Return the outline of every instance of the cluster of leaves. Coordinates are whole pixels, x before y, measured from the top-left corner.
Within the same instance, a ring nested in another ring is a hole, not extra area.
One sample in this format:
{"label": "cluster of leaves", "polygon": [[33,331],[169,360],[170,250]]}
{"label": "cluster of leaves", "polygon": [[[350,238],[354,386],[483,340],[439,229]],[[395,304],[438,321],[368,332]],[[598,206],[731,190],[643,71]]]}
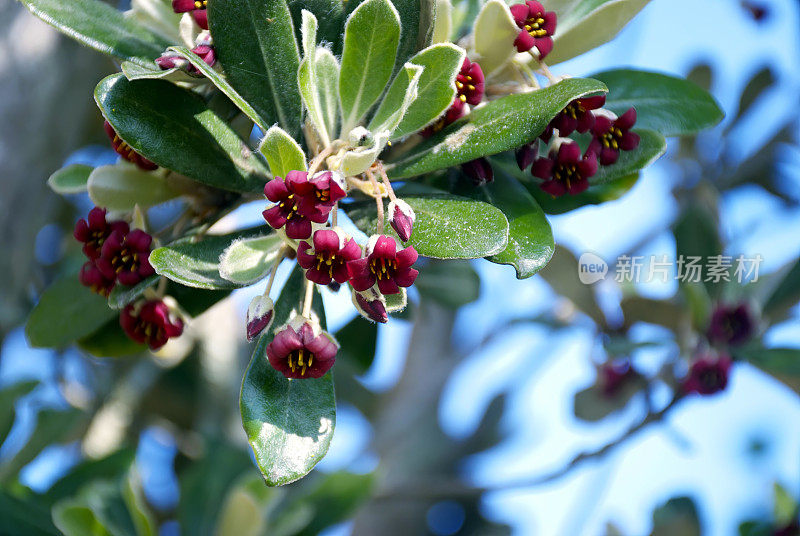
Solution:
{"label": "cluster of leaves", "polygon": [[[428,259],[483,259],[514,266],[520,279],[535,274],[547,264],[556,249],[547,216],[620,197],[636,183],[640,170],[665,153],[667,136],[691,135],[720,121],[722,114],[711,96],[690,82],[661,74],[627,70],[598,73],[588,78],[567,78],[542,89],[518,92],[491,100],[424,141],[412,135],[435,120],[453,103],[455,78],[466,52],[452,42],[472,27],[470,52],[483,63],[489,80],[502,85],[516,59],[509,40],[517,30],[506,6],[496,0],[484,4],[476,15],[470,6],[420,0],[367,0],[363,2],[260,0],[210,0],[207,16],[221,70],[215,70],[141,17],[125,15],[97,0],[25,0],[31,11],[68,35],[121,61],[122,72],[107,77],[96,86],[95,99],[105,118],[131,148],[163,169],[149,174],[124,164],[100,167],[70,166],[51,176],[50,185],[61,194],[87,191],[94,202],[122,213],[149,207],[180,197],[186,204],[192,225],[173,223],[149,258],[158,274],[131,288],[117,286],[107,300],[82,287],[72,273],[45,291],[27,324],[31,345],[62,348],[74,343],[96,356],[116,356],[144,350],[124,337],[116,320],[118,311],[167,278],[167,291],[189,316],[197,316],[238,288],[256,283],[271,272],[283,240],[266,226],[207,236],[204,231],[236,207],[259,196],[266,181],[294,169],[306,169],[308,157],[338,142],[347,149],[337,154],[337,166],[347,177],[360,174],[380,159],[390,179],[405,183],[397,191],[418,216],[409,244]],[[326,454],[336,421],[333,377],[290,382],[268,365],[264,354],[273,334],[260,337],[244,377],[240,401],[243,424],[267,484],[280,485],[302,478]],[[556,115],[577,98],[608,91],[607,107],[614,112],[636,107],[641,144],[595,176],[590,189],[580,195],[551,199],[513,165],[513,150],[534,141]],[[553,2],[560,21],[551,62],[565,61],[610,40],[648,0],[577,0]],[[442,277],[421,276],[420,290],[453,298],[443,287],[472,288],[473,272],[446,268]],[[359,229],[372,235],[378,226],[375,204],[357,193],[341,208]],[[287,282],[276,305],[275,325],[284,323],[302,296],[304,276],[298,268]],[[167,48],[189,61],[204,77],[174,80],[153,62]],[[497,171],[494,182],[473,188],[456,166],[486,157]],[[348,146],[347,136],[359,125],[371,132],[367,142]],[[350,340],[374,338],[374,326],[358,325]],[[325,325],[320,299],[315,299],[316,312]]]}

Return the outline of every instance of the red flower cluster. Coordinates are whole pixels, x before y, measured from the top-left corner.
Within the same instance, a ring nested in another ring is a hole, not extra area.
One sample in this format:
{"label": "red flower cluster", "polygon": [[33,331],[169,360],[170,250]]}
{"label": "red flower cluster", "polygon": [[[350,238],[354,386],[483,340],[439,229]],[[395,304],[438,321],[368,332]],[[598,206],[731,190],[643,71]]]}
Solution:
{"label": "red flower cluster", "polygon": [[[556,198],[567,193],[575,195],[584,191],[589,187],[588,179],[597,173],[599,166],[611,165],[617,162],[621,151],[629,151],[637,148],[641,138],[630,130],[636,122],[636,112],[632,107],[619,118],[601,108],[605,103],[604,95],[577,99],[568,104],[560,113],[553,118],[539,138],[545,142],[552,142],[548,156],[537,158],[538,141],[520,148],[515,152],[518,165],[523,172],[530,165],[532,175],[545,181],[539,187]],[[575,132],[582,133],[591,132],[592,140],[583,156],[577,143],[566,137]]]}
{"label": "red flower cluster", "polygon": [[159,168],[156,164],[137,153],[124,141],[118,135],[110,123],[106,119],[104,126],[105,131],[111,141],[113,149],[125,160],[134,164],[145,171],[151,171]]}
{"label": "red flower cluster", "polygon": [[181,13],[190,12],[195,22],[204,30],[208,30],[207,5],[207,0],[173,0],[172,5],[174,12]]}
{"label": "red flower cluster", "polygon": [[[184,69],[190,74],[195,75],[201,75],[200,71],[187,60],[178,54],[172,51],[165,51],[160,57],[155,59],[156,64],[163,70],[167,70],[175,68]],[[202,32],[191,51],[202,59],[209,67],[213,67],[216,62],[216,54],[208,32]]]}
{"label": "red flower cluster", "polygon": [[709,395],[717,393],[725,389],[727,385],[732,362],[729,356],[725,355],[714,356],[708,355],[698,359],[691,365],[689,374],[683,381],[683,391],[686,393],[697,393],[703,395]]}
{"label": "red flower cluster", "polygon": [[326,332],[320,330],[318,324],[301,317],[297,317],[278,330],[273,340],[266,348],[267,357],[271,366],[288,378],[293,379],[318,378],[322,376],[333,366],[339,346],[335,339]]}
{"label": "red flower cluster", "polygon": [[83,243],[83,251],[89,260],[82,268],[79,276],[82,284],[91,288],[96,293],[107,296],[117,282],[126,285],[133,285],[155,273],[149,262],[150,247],[152,242],[152,237],[143,231],[136,229],[131,231],[128,224],[123,221],[108,222],[106,218],[107,211],[96,206],[89,213],[86,220],[82,219],[77,222],[73,233],[76,240]]}
{"label": "red flower cluster", "polygon": [[539,60],[543,60],[553,49],[553,36],[556,28],[557,18],[555,12],[546,12],[543,5],[539,1],[528,0],[523,4],[512,5],[510,9],[515,22],[521,30],[513,44],[519,52],[526,52],[532,49],[536,51]]}
{"label": "red flower cluster", "polygon": [[181,319],[172,316],[168,306],[161,300],[151,300],[127,305],[123,310],[120,316],[120,324],[127,336],[138,343],[147,344],[153,351],[161,348],[171,338],[182,335],[184,325]]}
{"label": "red flower cluster", "polygon": [[286,236],[292,239],[308,239],[312,233],[312,223],[323,224],[327,221],[330,212],[336,203],[346,196],[343,185],[331,171],[317,173],[309,180],[308,173],[300,171],[290,171],[284,179],[278,177],[265,184],[264,193],[268,199],[276,204],[264,211],[263,215],[269,225],[276,229],[286,226]]}

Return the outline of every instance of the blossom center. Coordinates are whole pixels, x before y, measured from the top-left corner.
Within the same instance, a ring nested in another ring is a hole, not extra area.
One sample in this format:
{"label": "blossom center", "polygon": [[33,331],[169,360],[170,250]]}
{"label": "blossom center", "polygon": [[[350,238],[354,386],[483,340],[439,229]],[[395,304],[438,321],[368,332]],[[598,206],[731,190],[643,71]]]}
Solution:
{"label": "blossom center", "polygon": [[723,374],[718,370],[715,369],[706,371],[700,375],[699,379],[701,384],[708,390],[713,390],[719,388],[723,384],[724,378]]}
{"label": "blossom center", "polygon": [[619,144],[623,136],[622,130],[618,127],[611,127],[611,129],[600,137],[600,140],[604,147],[610,148],[618,150],[620,146]]}
{"label": "blossom center", "polygon": [[290,352],[287,358],[290,370],[294,373],[299,367],[301,370],[301,377],[305,374],[306,370],[312,366],[315,357],[313,353],[304,348],[301,348]]}
{"label": "blossom center", "polygon": [[[286,219],[289,220],[294,216],[298,209],[297,204],[294,199],[295,199],[295,194],[291,194],[285,198],[287,199],[280,201],[278,205],[282,210],[287,211]],[[289,202],[291,204],[289,207]]]}
{"label": "blossom center", "polygon": [[389,259],[381,257],[382,258],[373,258],[369,264],[371,271],[379,281],[383,279],[391,279],[394,272],[397,268],[397,264],[395,259]]}
{"label": "blossom center", "polygon": [[317,190],[316,189],[315,194],[318,200],[322,202],[328,202],[330,199],[330,192],[329,188],[324,190]]}
{"label": "blossom center", "polygon": [[568,116],[572,118],[577,120],[579,115],[585,113],[585,110],[578,103],[572,102],[565,108],[563,113]]}
{"label": "blossom center", "polygon": [[323,272],[323,267],[327,266],[326,270],[329,277],[333,278],[334,269],[344,265],[346,261],[334,251],[323,251],[316,253],[316,269],[321,272]]}
{"label": "blossom center", "polygon": [[570,188],[573,180],[581,180],[581,172],[575,164],[558,164],[553,172],[553,177],[556,181],[563,182]]}
{"label": "blossom center", "polygon": [[[466,87],[468,91],[475,91],[476,87],[473,83],[473,77],[469,75],[459,75],[456,81],[456,87],[459,94],[459,98],[462,102],[466,102],[468,96],[464,92],[464,88]],[[463,77],[463,81],[459,80]]]}
{"label": "blossom center", "polygon": [[206,9],[207,7],[207,0],[195,0],[194,5],[196,10],[197,9]]}
{"label": "blossom center", "polygon": [[139,262],[139,253],[133,252],[127,248],[123,248],[119,253],[111,258],[110,262],[113,269],[118,274],[124,271],[129,272],[134,272]]}
{"label": "blossom center", "polygon": [[546,21],[542,17],[537,14],[526,19],[524,28],[533,38],[548,36],[547,30],[542,27]]}

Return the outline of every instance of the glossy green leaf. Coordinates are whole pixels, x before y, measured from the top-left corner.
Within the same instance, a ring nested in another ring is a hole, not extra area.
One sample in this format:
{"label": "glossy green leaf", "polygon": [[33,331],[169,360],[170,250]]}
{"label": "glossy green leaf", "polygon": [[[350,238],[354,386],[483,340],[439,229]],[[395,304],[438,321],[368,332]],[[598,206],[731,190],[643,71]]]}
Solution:
{"label": "glossy green leaf", "polygon": [[118,283],[111,291],[108,300],[109,307],[116,309],[120,309],[144,294],[145,290],[152,287],[158,283],[160,276],[155,274],[130,287]]}
{"label": "glossy green leaf", "polygon": [[223,76],[185,46],[170,47],[171,51],[175,52],[190,62],[194,67],[200,71],[204,78],[210,81],[229,98],[232,103],[240,110],[263,131],[267,131],[268,125],[255,109],[233,88]]}
{"label": "glossy green leaf", "polygon": [[544,213],[530,193],[512,176],[498,169],[494,175],[494,181],[479,188],[480,195],[483,199],[502,211],[509,223],[509,235],[508,244],[505,250],[490,257],[489,261],[500,264],[509,264],[515,267],[518,278],[523,279],[532,276],[545,266],[553,255],[555,246],[551,228]]}
{"label": "glossy green leaf", "polygon": [[364,374],[370,367],[375,357],[377,341],[377,324],[369,321],[358,315],[334,334],[341,346],[337,360],[350,362],[357,374]]}
{"label": "glossy green leaf", "polygon": [[317,88],[322,115],[326,126],[327,131],[333,135],[337,130],[339,118],[339,85],[340,67],[337,59],[328,49],[319,47],[316,53],[316,71]]}
{"label": "glossy green leaf", "polygon": [[516,25],[507,4],[501,0],[490,0],[483,5],[475,21],[473,32],[476,57],[472,59],[479,62],[485,75],[490,75],[504,66],[517,53],[514,44],[520,30]]}
{"label": "glossy green leaf", "polygon": [[219,259],[219,270],[222,277],[236,284],[245,286],[255,283],[268,275],[272,267],[277,260],[284,241],[280,235],[273,233],[266,236],[254,238],[245,238],[232,242]]}
{"label": "glossy green leaf", "polygon": [[367,128],[373,133],[386,132],[393,133],[400,123],[412,104],[419,96],[418,86],[424,67],[411,63],[407,63],[396,76]]}
{"label": "glossy green leaf", "polygon": [[451,106],[456,94],[455,79],[461,68],[465,55],[464,50],[450,43],[434,45],[422,51],[410,59],[410,63],[424,67],[418,86],[418,97],[410,104],[399,125],[392,133],[391,139],[396,139],[417,132],[438,118]]}
{"label": "glossy green leaf", "polygon": [[343,119],[342,131],[345,136],[361,119],[384,91],[390,79],[395,62],[400,35],[400,18],[393,4],[388,0],[365,0],[353,11],[346,23],[339,84],[339,93]]}
{"label": "glossy green leaf", "polygon": [[145,208],[165,202],[177,197],[181,194],[168,184],[162,173],[145,171],[130,163],[122,161],[117,164],[97,167],[91,172],[88,182],[88,194],[94,204],[112,211],[120,211],[125,212],[132,211],[136,205]]}
{"label": "glossy green leaf", "polygon": [[432,261],[422,268],[414,284],[423,299],[429,299],[449,308],[456,309],[477,300],[480,294],[480,277],[468,261]]}
{"label": "glossy green leaf", "polygon": [[42,293],[26,324],[26,333],[29,343],[34,347],[44,347],[63,348],[75,341],[92,333],[119,313],[109,308],[105,297],[96,294],[80,283],[76,273],[55,282]]}
{"label": "glossy green leaf", "polygon": [[194,93],[162,80],[146,80],[128,81],[121,73],[107,77],[99,83],[95,91],[95,98],[103,113],[122,139],[138,152],[159,165],[183,174],[199,182],[226,190],[242,192],[257,191],[263,188],[267,175],[266,168],[228,124],[208,107],[202,99]]}
{"label": "glossy green leaf", "polygon": [[268,125],[276,122],[292,136],[299,135],[302,115],[302,106],[297,79],[300,57],[293,24],[286,0],[217,0],[209,3],[208,10],[209,25],[218,59],[226,73],[230,83]]}
{"label": "glossy green leaf", "polygon": [[303,150],[296,141],[285,132],[277,126],[272,126],[266,133],[259,148],[260,152],[264,155],[269,165],[272,176],[277,177],[285,178],[288,172],[294,170],[299,170],[303,171],[307,169],[306,156]]}
{"label": "glossy green leaf", "polygon": [[55,193],[62,194],[69,194],[85,192],[87,189],[88,178],[94,167],[81,164],[73,164],[60,169],[51,175],[48,180],[48,184]]}
{"label": "glossy green leaf", "polygon": [[[244,428],[255,455],[256,461],[268,486],[275,486],[287,484],[304,477],[324,456],[330,445],[335,424],[335,401],[332,377],[330,373],[318,379],[289,380],[269,365],[266,355],[266,348],[273,338],[273,332],[268,332],[261,336],[254,351],[252,359],[245,373],[240,400],[240,406]],[[279,326],[286,322],[292,310],[298,307],[304,295],[305,281],[302,270],[296,268],[285,285],[275,307],[275,325]],[[320,296],[316,295],[316,303],[321,303]]]}
{"label": "glossy green leaf", "polygon": [[498,99],[472,111],[467,118],[458,121],[435,136],[418,145],[387,168],[389,175],[395,178],[411,177],[460,164],[485,156],[517,148],[530,142],[543,132],[549,121],[569,103],[576,98],[594,93],[605,91],[605,86],[596,80],[572,78],[564,80],[546,88],[528,93],[512,95]]}
{"label": "glossy green leaf", "polygon": [[152,60],[159,56],[171,43],[154,33],[145,26],[127,17],[121,12],[107,3],[96,0],[71,0],[67,2],[56,0],[23,0],[23,4],[35,15],[58,30],[83,44],[103,53],[111,55],[122,60],[126,60],[143,65],[152,65]]}
{"label": "glossy green leaf", "polygon": [[617,162],[608,166],[599,166],[597,173],[589,179],[590,185],[601,185],[613,182],[632,175],[645,168],[654,162],[666,152],[667,145],[664,136],[657,132],[642,129],[634,131],[640,136],[640,142],[637,148],[631,151],[621,151]]}
{"label": "glossy green leaf", "polygon": [[620,115],[632,107],[636,109],[637,115],[636,127],[658,131],[665,136],[677,136],[690,135],[717,124],[722,120],[724,114],[712,95],[688,80],[659,73],[626,69],[620,69],[594,74],[593,78],[605,83],[609,90],[604,107]]}
{"label": "glossy green leaf", "polygon": [[546,4],[547,9],[555,11],[558,17],[558,27],[554,37],[553,51],[547,56],[546,63],[552,65],[562,62],[594,49],[614,38],[625,25],[648,4],[650,0],[553,0]]}
{"label": "glossy green leaf", "polygon": [[[485,257],[502,252],[508,244],[508,222],[500,210],[487,203],[467,198],[443,194],[424,196],[402,195],[403,200],[411,206],[417,215],[412,235],[407,245],[413,246],[421,256],[444,259]],[[377,232],[376,210],[374,202],[366,202],[356,206],[349,214],[354,223],[365,232],[370,235]],[[396,236],[387,223],[384,230],[388,235]]]}
{"label": "glossy green leaf", "polygon": [[222,235],[208,235],[198,241],[194,241],[190,238],[161,247],[152,252],[149,260],[156,272],[178,283],[191,287],[206,289],[232,289],[241,286],[221,277],[219,270],[220,257],[231,244],[237,239],[257,237],[265,232],[265,227],[261,226],[255,228]]}
{"label": "glossy green leaf", "polygon": [[31,392],[39,383],[35,381],[22,381],[3,388],[0,392],[0,445],[2,445],[11,429],[14,423],[16,414],[15,411],[15,404],[17,400]]}

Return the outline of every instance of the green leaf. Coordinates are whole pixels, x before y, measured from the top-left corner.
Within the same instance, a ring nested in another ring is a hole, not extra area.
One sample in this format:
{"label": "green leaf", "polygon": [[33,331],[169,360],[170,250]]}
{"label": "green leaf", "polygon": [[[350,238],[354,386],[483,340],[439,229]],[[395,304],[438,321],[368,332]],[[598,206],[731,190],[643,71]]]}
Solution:
{"label": "green leaf", "polygon": [[[288,0],[288,4],[296,30],[302,27],[302,11],[306,10],[312,13],[318,21],[318,41],[331,43],[335,52],[340,53],[344,24],[345,12],[343,0]],[[298,32],[297,37],[299,42],[302,42],[302,32]]]}
{"label": "green leaf", "polygon": [[764,67],[755,74],[746,85],[741,95],[736,117],[740,118],[744,116],[758,100],[768,88],[772,87],[775,82],[775,78],[770,67]]}
{"label": "green leaf", "polygon": [[474,110],[465,118],[451,125],[436,135],[415,147],[396,162],[387,167],[387,171],[392,178],[410,177],[468,162],[481,157],[517,148],[530,142],[543,132],[550,120],[574,99],[594,93],[605,91],[605,86],[596,80],[572,78],[564,80],[546,88],[528,93],[512,95],[498,99]]}
{"label": "green leaf", "polygon": [[780,318],[784,316],[788,310],[796,304],[800,298],[800,261],[797,261],[791,268],[781,281],[774,289],[770,295],[766,300],[763,307],[763,314],[772,318]]}
{"label": "green leaf", "polygon": [[[273,338],[273,333],[267,332],[260,337],[244,377],[240,400],[240,406],[244,428],[258,464],[268,486],[284,485],[302,478],[323,458],[330,445],[335,424],[335,400],[331,373],[317,379],[289,380],[269,365],[266,355],[266,348]],[[280,326],[286,322],[292,310],[298,306],[304,294],[305,280],[302,270],[296,267],[283,289],[275,307],[275,325]],[[316,302],[321,303],[320,296],[316,295]]]}
{"label": "green leaf", "polygon": [[298,81],[299,89],[303,102],[308,113],[308,117],[320,136],[321,144],[327,147],[330,143],[330,136],[322,112],[322,105],[320,101],[320,95],[317,88],[316,63],[316,44],[317,20],[312,13],[306,10],[301,10],[302,21],[301,34],[304,54],[298,70]]}
{"label": "green leaf", "polygon": [[372,494],[377,478],[373,473],[364,475],[345,472],[337,472],[322,476],[318,484],[307,494],[298,500],[303,504],[309,505],[315,513],[310,522],[297,536],[316,536],[322,533],[327,527],[347,520],[357,511],[358,507],[369,499]]}
{"label": "green leaf", "polygon": [[88,178],[94,167],[81,164],[73,164],[58,170],[50,176],[47,182],[51,189],[56,193],[64,195],[85,192],[87,188]]}
{"label": "green leaf", "polygon": [[343,155],[339,169],[345,176],[354,176],[362,173],[372,166],[380,153],[386,145],[388,138],[388,132],[381,132],[374,136],[371,146],[359,147],[348,151]]}
{"label": "green leaf", "polygon": [[220,536],[259,536],[269,533],[267,523],[270,515],[278,502],[283,496],[282,490],[265,487],[260,476],[247,474],[240,478],[238,482],[234,484],[226,496],[218,515],[217,525],[214,534]]}
{"label": "green leaf", "polygon": [[246,101],[250,103],[267,125],[277,123],[293,137],[300,133],[302,106],[297,79],[300,58],[290,11],[285,0],[217,0],[209,3],[208,10],[209,24],[217,56],[231,84]]}
{"label": "green leaf", "polygon": [[316,77],[322,116],[328,132],[333,133],[337,131],[339,116],[339,85],[340,67],[337,59],[328,49],[319,47],[316,53]]}
{"label": "green leaf", "polygon": [[0,489],[0,534],[7,536],[57,536],[61,534],[51,522],[47,504],[33,496],[23,498],[14,496],[8,491]]}
{"label": "green leaf", "polygon": [[436,16],[436,0],[393,0],[392,4],[397,10],[402,26],[393,73],[397,73],[402,67],[416,52],[425,48],[431,44]]}
{"label": "green leaf", "polygon": [[420,52],[409,60],[412,64],[424,67],[418,86],[418,97],[410,104],[399,125],[393,132],[391,138],[393,140],[416,132],[434,121],[440,116],[451,106],[456,94],[455,81],[456,76],[460,71],[465,55],[465,51],[457,46],[447,43],[434,45]]}
{"label": "green leaf", "polygon": [[650,165],[666,152],[667,145],[664,136],[657,132],[642,129],[635,132],[640,135],[640,142],[637,148],[631,151],[621,151],[617,162],[608,166],[599,166],[597,173],[589,179],[590,185],[600,185],[611,183],[634,174]]}
{"label": "green leaf", "polygon": [[127,79],[131,81],[135,80],[150,79],[159,79],[175,83],[184,83],[192,85],[196,85],[204,83],[203,79],[191,75],[185,70],[177,67],[165,70],[162,70],[157,64],[153,63],[146,67],[139,64],[127,61],[123,61],[120,66],[120,69]]}
{"label": "green leaf", "polygon": [[540,271],[540,274],[556,293],[571,301],[576,307],[587,315],[600,326],[606,326],[606,319],[596,300],[593,287],[582,283],[579,278],[579,271],[578,260],[571,251],[563,247],[557,246],[554,253],[546,267]]}
{"label": "green leaf", "polygon": [[339,84],[339,93],[343,118],[342,134],[346,136],[378,99],[385,89],[393,71],[400,35],[400,18],[393,4],[388,0],[365,0],[353,11],[346,23]]}
{"label": "green leaf", "polygon": [[109,308],[105,297],[96,294],[80,283],[76,273],[55,282],[42,293],[26,324],[26,335],[31,346],[36,347],[64,348],[75,341],[92,333],[119,313]]}
{"label": "green leaf", "polygon": [[424,266],[415,282],[415,286],[423,298],[431,299],[448,308],[456,309],[477,300],[480,294],[480,278],[468,261],[433,261]]}
{"label": "green leaf", "polygon": [[369,321],[358,315],[335,333],[336,339],[343,343],[336,360],[347,361],[352,365],[356,373],[363,374],[369,369],[375,357],[377,342],[377,324]]}
{"label": "green leaf", "polygon": [[383,99],[379,107],[368,126],[369,130],[374,133],[380,133],[384,132],[393,133],[406,114],[409,108],[419,95],[418,86],[424,67],[411,63],[407,63],[396,76]]}
{"label": "green leaf", "polygon": [[636,394],[641,392],[646,385],[646,380],[640,376],[624,382],[620,389],[612,396],[605,394],[600,386],[593,385],[575,394],[573,410],[576,417],[584,421],[595,422],[603,419],[615,412],[624,408]]}
{"label": "green leaf", "polygon": [[555,65],[594,49],[614,38],[625,25],[648,4],[650,0],[554,0],[546,4],[547,9],[555,11],[558,17],[558,27],[554,37],[553,51],[546,57],[547,65]]}
{"label": "green leaf", "polygon": [[114,452],[102,458],[96,459],[87,458],[74,467],[65,475],[55,482],[47,491],[45,495],[48,501],[54,502],[77,494],[80,488],[90,481],[104,479],[117,479],[123,476],[130,467],[135,458],[135,451],[128,449],[122,449]]}
{"label": "green leaf", "polygon": [[[501,211],[487,203],[467,198],[444,194],[423,196],[402,195],[403,199],[415,210],[416,218],[412,235],[407,245],[413,246],[421,256],[446,259],[462,258],[466,259],[485,257],[502,252],[508,244],[508,222]],[[356,225],[369,235],[377,233],[376,209],[373,202],[363,202],[355,205],[349,215]],[[387,224],[385,232],[393,236],[397,236]]]}
{"label": "green leaf", "polygon": [[[688,261],[688,257],[700,257],[699,265],[703,266],[709,257],[721,255],[723,251],[723,247],[718,227],[718,218],[714,210],[699,199],[693,199],[683,210],[674,227],[673,232],[676,242],[676,253],[678,258],[683,257]],[[724,282],[704,281],[706,273],[702,273],[699,282],[681,280],[680,288],[685,289],[689,287],[695,287],[701,294],[692,298],[701,308],[695,310],[695,326],[703,326],[707,318],[703,296],[703,287],[711,298],[722,289]]]}
{"label": "green leaf", "polygon": [[663,505],[658,507],[653,513],[653,530],[650,536],[701,536],[702,532],[699,518],[697,508],[692,500],[687,497],[677,497],[669,500]]}
{"label": "green leaf", "polygon": [[768,373],[778,376],[785,376],[800,377],[800,348],[765,348],[756,346],[737,350],[737,355],[742,355],[751,363]]}
{"label": "green leaf", "polygon": [[136,355],[148,351],[148,346],[138,343],[127,336],[120,325],[119,319],[115,318],[90,335],[79,340],[77,344],[82,350],[96,357],[105,357],[110,358]]}
{"label": "green leaf", "polygon": [[126,60],[143,65],[152,65],[152,60],[159,56],[170,43],[140,24],[125,15],[107,3],[96,0],[71,0],[67,2],[56,0],[22,0],[23,4],[35,15],[58,30],[83,44],[103,53],[111,55],[122,60]]}
{"label": "green leaf", "polygon": [[2,445],[11,429],[15,420],[15,404],[17,400],[31,392],[39,383],[35,381],[22,381],[6,387],[0,390],[0,445]]}
{"label": "green leaf", "polygon": [[267,130],[259,150],[265,157],[269,165],[272,176],[277,177],[285,178],[288,172],[294,170],[307,170],[306,156],[303,150],[296,141],[276,125]]}
{"label": "green leaf", "polygon": [[437,0],[435,8],[435,19],[431,42],[432,44],[449,42],[453,30],[452,17],[453,6],[450,0]]}
{"label": "green leaf", "polygon": [[113,211],[121,211],[125,212],[133,210],[136,205],[145,208],[156,205],[178,197],[180,193],[171,187],[165,180],[164,176],[158,171],[150,172],[142,170],[136,166],[127,162],[122,161],[117,164],[101,166],[94,169],[89,176],[88,185],[89,197],[95,205]]}
{"label": "green leaf", "polygon": [[220,257],[231,244],[237,239],[257,237],[263,234],[266,230],[265,225],[254,228],[222,235],[208,235],[198,241],[194,241],[190,238],[179,241],[157,249],[152,252],[149,260],[156,272],[178,283],[191,287],[206,289],[232,289],[242,286],[225,279],[220,275],[219,268]]}
{"label": "green leaf", "polygon": [[135,285],[129,286],[118,284],[112,289],[109,295],[108,302],[109,307],[116,309],[121,309],[139,297],[144,294],[145,290],[154,286],[160,279],[160,275],[154,274]]}
{"label": "green leaf", "polygon": [[201,183],[227,190],[241,192],[256,191],[262,189],[266,179],[266,168],[226,122],[206,106],[204,102],[197,94],[162,80],[146,80],[128,81],[121,73],[102,79],[95,91],[95,98],[103,113],[122,139],[136,151],[159,165],[185,175]]}
{"label": "green leaf", "polygon": [[620,115],[632,107],[636,109],[637,115],[636,127],[654,130],[666,136],[678,136],[691,135],[719,123],[725,116],[713,96],[697,85],[685,79],[659,73],[626,69],[620,69],[595,74],[591,76],[607,85],[609,91],[604,107]]}
{"label": "green leaf", "polygon": [[236,284],[245,286],[253,284],[267,276],[278,258],[281,249],[284,243],[283,237],[275,233],[263,237],[238,239],[232,242],[219,259],[219,270],[222,277]]}
{"label": "green leaf", "polygon": [[221,91],[256,125],[263,131],[267,131],[268,125],[255,109],[232,87],[224,77],[210,66],[198,56],[185,46],[175,46],[169,48],[190,62],[196,68],[200,71],[205,78],[210,81]]}
{"label": "green leaf", "polygon": [[516,52],[514,44],[520,30],[516,25],[508,6],[501,0],[490,0],[483,5],[475,21],[473,31],[475,51],[477,55],[475,61],[479,62],[485,75],[488,76],[500,69],[513,58]]}

